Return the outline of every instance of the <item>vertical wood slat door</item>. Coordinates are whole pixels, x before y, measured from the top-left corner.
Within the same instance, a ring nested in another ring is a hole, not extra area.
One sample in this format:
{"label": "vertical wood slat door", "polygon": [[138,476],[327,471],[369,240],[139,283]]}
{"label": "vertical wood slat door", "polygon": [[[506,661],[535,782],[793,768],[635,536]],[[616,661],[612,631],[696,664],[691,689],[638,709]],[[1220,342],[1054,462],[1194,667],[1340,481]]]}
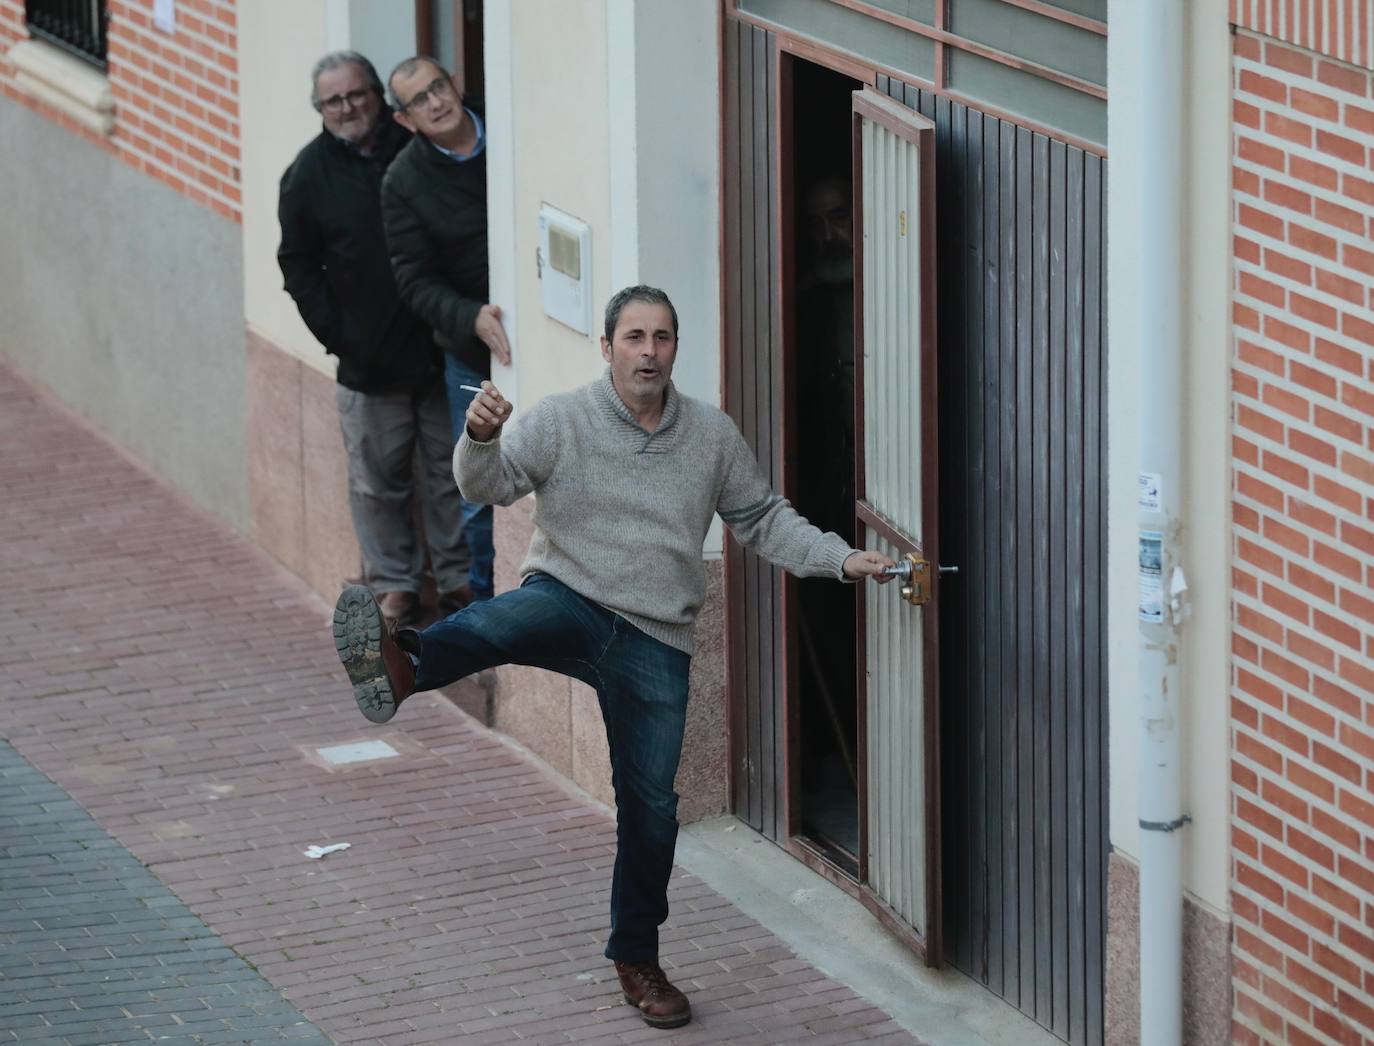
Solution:
{"label": "vertical wood slat door", "polygon": [[[934,123],[867,88],[853,95],[856,223],[863,237],[857,275],[859,368],[857,415],[862,429],[856,512],[865,545],[898,559],[909,553],[930,563],[926,586],[935,585],[935,478]],[[917,607],[902,598],[897,584],[866,586],[861,633],[864,809],[860,876],[899,921],[912,930],[933,965],[939,959],[939,831],[935,603]]]}
{"label": "vertical wood slat door", "polygon": [[[727,20],[724,26],[724,96],[723,161],[725,170],[723,207],[725,404],[776,490],[782,488],[780,440],[782,352],[778,311],[779,264],[775,216],[778,192],[774,172],[777,132],[774,104],[776,81],[774,34],[742,22]],[[785,762],[781,572],[726,534],[730,706],[731,807],[736,816],[775,841],[787,837],[784,791]]]}
{"label": "vertical wood slat door", "polygon": [[961,572],[942,592],[941,688],[944,958],[1075,1046],[1102,1044],[1107,850],[1107,706],[1103,618],[1105,602],[1105,212],[1107,160],[894,78],[878,76],[878,89],[935,121],[940,204],[938,219],[941,555]]}

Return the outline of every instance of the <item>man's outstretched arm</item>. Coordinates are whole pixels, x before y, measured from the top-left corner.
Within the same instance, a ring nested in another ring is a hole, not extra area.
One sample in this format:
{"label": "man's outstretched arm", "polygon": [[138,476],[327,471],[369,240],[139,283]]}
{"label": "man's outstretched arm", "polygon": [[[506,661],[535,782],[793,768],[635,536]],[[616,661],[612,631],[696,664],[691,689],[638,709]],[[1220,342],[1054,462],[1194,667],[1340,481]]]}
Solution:
{"label": "man's outstretched arm", "polygon": [[850,580],[873,577],[881,584],[891,579],[881,573],[895,562],[882,553],[851,548],[838,534],[821,531],[797,512],[786,498],[774,492],[742,437],[735,433],[726,480],[719,499],[718,510],[722,520],[738,540],[781,568],[800,577],[826,576]]}
{"label": "man's outstretched arm", "polygon": [[852,580],[858,580],[869,577],[873,578],[880,584],[887,583],[893,576],[882,573],[895,565],[894,561],[884,554],[873,550],[855,550],[845,560],[842,566],[842,570],[845,577]]}

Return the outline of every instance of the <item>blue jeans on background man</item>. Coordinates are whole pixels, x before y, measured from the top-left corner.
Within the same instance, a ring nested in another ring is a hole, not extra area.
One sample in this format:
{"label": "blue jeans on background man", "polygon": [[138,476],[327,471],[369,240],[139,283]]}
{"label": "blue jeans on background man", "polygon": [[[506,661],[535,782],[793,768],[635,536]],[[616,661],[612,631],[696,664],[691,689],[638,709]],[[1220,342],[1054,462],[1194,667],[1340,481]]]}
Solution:
{"label": "blue jeans on background man", "polygon": [[[585,598],[547,574],[534,573],[518,588],[492,600],[473,604],[420,632],[414,690],[434,689],[481,670],[508,663],[539,667],[575,678],[596,690],[608,738],[617,811],[617,847],[611,893],[611,932],[605,954],[612,961],[635,962],[658,959],[658,928],[668,915],[667,890],[678,830],[675,779],[682,748],[688,693],[689,655],[645,634],[617,614]],[[398,637],[403,649],[413,645]]]}
{"label": "blue jeans on background man", "polygon": [[[471,558],[468,583],[475,601],[491,599],[494,594],[494,566],[493,511],[491,506],[474,504],[463,499],[460,504],[464,535]],[[445,355],[445,377],[453,438],[455,444],[464,431],[466,411],[476,394],[459,388],[463,384],[479,386],[484,379],[482,375],[451,355]]]}

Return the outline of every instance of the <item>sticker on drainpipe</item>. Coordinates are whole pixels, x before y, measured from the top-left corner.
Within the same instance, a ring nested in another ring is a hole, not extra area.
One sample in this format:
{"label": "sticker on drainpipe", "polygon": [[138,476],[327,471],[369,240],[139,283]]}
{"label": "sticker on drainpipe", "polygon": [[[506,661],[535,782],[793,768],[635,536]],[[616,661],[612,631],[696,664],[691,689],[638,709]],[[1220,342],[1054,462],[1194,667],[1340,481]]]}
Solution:
{"label": "sticker on drainpipe", "polygon": [[1139,534],[1138,569],[1139,590],[1138,603],[1139,620],[1158,623],[1163,621],[1162,562],[1162,531],[1141,530]]}
{"label": "sticker on drainpipe", "polygon": [[1162,510],[1162,474],[1142,472],[1138,475],[1138,506],[1142,511],[1151,512],[1158,512]]}

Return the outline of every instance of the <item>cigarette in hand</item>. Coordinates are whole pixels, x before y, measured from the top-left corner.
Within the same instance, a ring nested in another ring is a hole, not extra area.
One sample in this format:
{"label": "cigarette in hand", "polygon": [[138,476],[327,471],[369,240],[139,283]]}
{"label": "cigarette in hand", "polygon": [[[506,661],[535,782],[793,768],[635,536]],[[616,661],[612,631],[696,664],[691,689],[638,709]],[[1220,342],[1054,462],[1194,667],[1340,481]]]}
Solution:
{"label": "cigarette in hand", "polygon": [[484,391],[482,388],[466,384],[460,384],[459,387],[462,390],[480,394]]}

